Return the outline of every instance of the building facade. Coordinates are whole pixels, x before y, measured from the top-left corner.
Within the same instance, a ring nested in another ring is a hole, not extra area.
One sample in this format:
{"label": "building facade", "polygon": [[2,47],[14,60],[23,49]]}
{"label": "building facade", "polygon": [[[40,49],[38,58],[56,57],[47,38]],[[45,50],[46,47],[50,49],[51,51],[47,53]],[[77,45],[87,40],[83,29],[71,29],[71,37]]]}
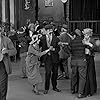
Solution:
{"label": "building facade", "polygon": [[16,29],[20,28],[20,27],[25,25],[28,18],[29,20],[30,18],[31,22],[34,22],[36,18],[36,0],[0,0],[0,7],[1,7],[0,11],[1,9],[0,13],[1,11],[0,16],[1,19],[0,20],[2,20],[4,22],[8,21],[10,23],[14,24]]}
{"label": "building facade", "polygon": [[77,28],[82,29],[88,27],[92,28],[95,31],[93,32],[99,34],[100,32],[100,0],[65,0],[67,1],[66,3],[62,3],[62,0],[0,0],[0,20],[2,20],[4,22],[8,20],[9,22],[14,24],[16,29],[18,29],[26,24],[27,19],[29,19],[32,21],[30,22],[35,22],[35,20],[43,21],[44,20],[52,20],[59,23],[60,22],[62,22],[67,21],[69,24],[69,28],[71,32],[75,29]]}
{"label": "building facade", "polygon": [[[64,12],[65,13],[66,13],[66,17],[68,18],[68,10],[69,6],[68,8],[68,3],[65,4],[67,4],[65,8],[67,11],[65,12],[64,8],[64,4],[61,1],[61,0],[0,0],[1,9],[0,9],[2,13],[0,13],[0,17],[3,22],[5,22],[7,19],[10,23],[14,24],[17,29],[22,26],[26,24],[26,20],[29,19],[32,21],[30,22],[34,22],[36,20],[47,20],[52,19],[57,22],[61,22],[64,21],[65,18],[66,20]],[[51,1],[52,1],[52,3],[48,3]],[[68,1],[70,0],[66,0]],[[47,2],[45,1],[49,1]]]}

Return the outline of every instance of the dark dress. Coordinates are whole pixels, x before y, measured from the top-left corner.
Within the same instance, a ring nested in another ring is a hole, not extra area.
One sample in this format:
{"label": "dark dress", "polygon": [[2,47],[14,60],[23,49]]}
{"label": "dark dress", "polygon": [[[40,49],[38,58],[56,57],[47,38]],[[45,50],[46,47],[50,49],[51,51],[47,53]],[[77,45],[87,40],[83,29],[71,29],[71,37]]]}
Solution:
{"label": "dark dress", "polygon": [[84,93],[85,96],[89,95],[93,95],[95,92],[96,94],[97,88],[96,73],[95,68],[94,56],[86,55],[87,65],[87,72],[86,83]]}
{"label": "dark dress", "polygon": [[84,91],[84,95],[86,96],[91,95],[91,96],[96,93],[97,89],[97,85],[96,76],[95,64],[94,57],[94,51],[96,47],[93,39],[91,39],[92,43],[94,46],[92,48],[88,46],[87,45],[87,49],[88,47],[91,53],[90,55],[88,54],[86,54],[87,68],[87,72],[86,83]]}

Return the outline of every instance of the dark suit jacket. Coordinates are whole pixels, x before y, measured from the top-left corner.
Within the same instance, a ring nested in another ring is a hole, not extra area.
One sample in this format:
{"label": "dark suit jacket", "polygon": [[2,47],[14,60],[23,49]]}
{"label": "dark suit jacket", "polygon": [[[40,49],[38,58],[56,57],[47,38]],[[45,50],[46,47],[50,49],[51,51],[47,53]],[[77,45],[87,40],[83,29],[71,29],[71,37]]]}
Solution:
{"label": "dark suit jacket", "polygon": [[[58,54],[60,50],[60,48],[58,44],[59,40],[60,41],[52,32],[52,36],[51,47],[52,45],[55,49],[55,51],[50,51],[50,53],[51,55],[46,54],[46,55],[43,56],[43,60],[45,63],[48,58],[49,55],[51,58],[52,63],[58,63],[59,61],[59,54]],[[42,51],[47,50],[48,49],[46,39],[46,35],[43,35],[40,40],[40,47],[42,47]]]}

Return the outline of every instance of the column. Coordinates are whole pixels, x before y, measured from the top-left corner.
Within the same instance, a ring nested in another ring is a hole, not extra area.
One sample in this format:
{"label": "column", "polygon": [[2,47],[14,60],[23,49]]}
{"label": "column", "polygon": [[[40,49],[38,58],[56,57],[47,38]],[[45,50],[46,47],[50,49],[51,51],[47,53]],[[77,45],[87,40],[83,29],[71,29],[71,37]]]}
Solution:
{"label": "column", "polygon": [[5,22],[5,18],[6,20],[5,15],[5,0],[2,0],[2,22]]}

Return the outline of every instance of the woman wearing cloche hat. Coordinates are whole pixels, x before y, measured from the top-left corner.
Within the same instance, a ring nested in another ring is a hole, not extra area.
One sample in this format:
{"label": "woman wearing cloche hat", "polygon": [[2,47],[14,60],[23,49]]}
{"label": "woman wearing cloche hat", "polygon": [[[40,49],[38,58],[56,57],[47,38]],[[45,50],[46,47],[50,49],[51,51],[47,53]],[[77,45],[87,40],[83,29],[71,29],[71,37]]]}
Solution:
{"label": "woman wearing cloche hat", "polygon": [[39,44],[40,38],[39,40],[40,36],[39,34],[34,34],[32,37],[32,41],[30,43],[27,54],[26,61],[26,68],[27,76],[29,81],[32,85],[33,87],[33,92],[38,95],[40,94],[38,90],[38,84],[42,82],[41,76],[39,70],[40,63],[39,58],[44,55],[50,51],[50,49],[53,49],[51,48],[50,48],[42,52],[40,51]]}

